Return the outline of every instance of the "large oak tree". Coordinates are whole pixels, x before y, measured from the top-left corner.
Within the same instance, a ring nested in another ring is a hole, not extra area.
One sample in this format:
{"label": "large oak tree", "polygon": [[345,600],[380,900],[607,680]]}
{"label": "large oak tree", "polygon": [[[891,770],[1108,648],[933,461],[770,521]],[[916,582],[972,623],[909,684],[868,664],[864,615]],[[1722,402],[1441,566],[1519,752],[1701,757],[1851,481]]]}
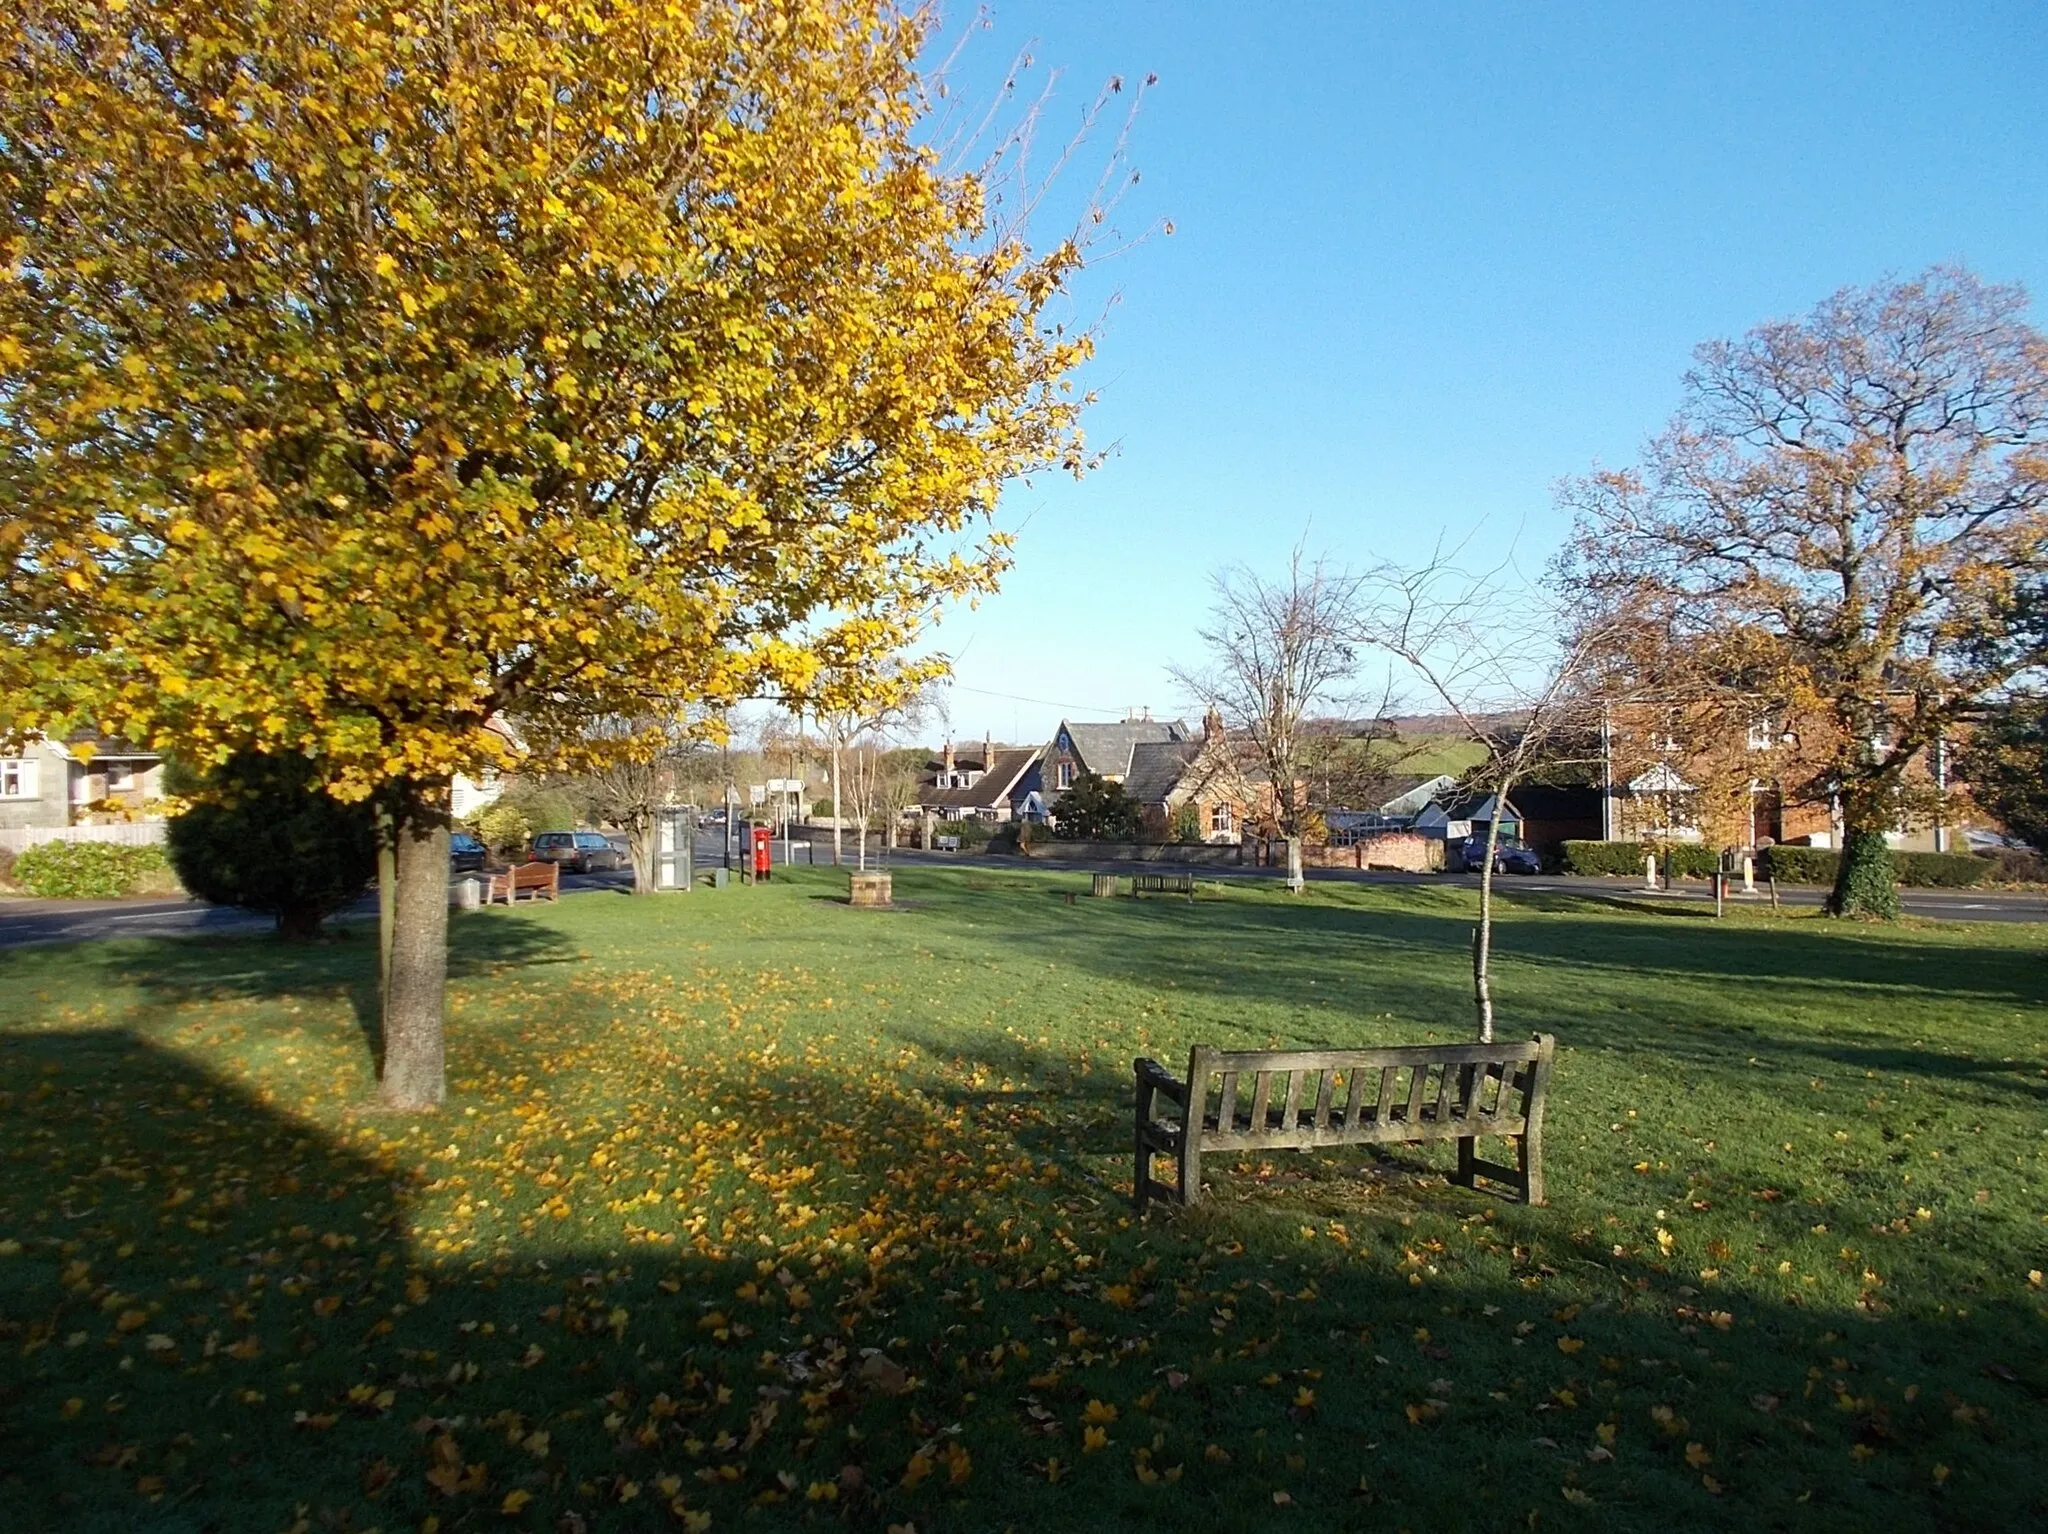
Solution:
{"label": "large oak tree", "polygon": [[447,782],[506,759],[496,719],[516,714],[536,739],[589,739],[583,721],[667,717],[757,691],[802,691],[819,639],[838,657],[894,652],[940,599],[989,587],[1007,556],[985,521],[1006,478],[1045,464],[1079,465],[1070,374],[1088,347],[1044,312],[1080,257],[1072,240],[1038,253],[993,219],[984,177],[946,172],[918,139],[924,21],[883,0],[16,0],[0,65],[0,733],[90,727],[215,763],[243,751],[304,755],[337,797],[381,799],[397,820],[397,936],[387,995],[385,1100],[407,1108],[441,1099]]}
{"label": "large oak tree", "polygon": [[1774,322],[1698,349],[1679,412],[1634,469],[1591,475],[1566,492],[1580,519],[1564,575],[1609,611],[1633,614],[1634,664],[1656,672],[1687,705],[1718,699],[1718,728],[1735,740],[1760,719],[1800,733],[1793,797],[1839,806],[1844,849],[1831,910],[1882,915],[1897,908],[1886,845],[1930,749],[2014,679],[2048,662],[2048,643],[2026,594],[2048,563],[2048,339],[2027,323],[2025,293],[1944,267],[1908,281],[1838,292],[1803,319]]}

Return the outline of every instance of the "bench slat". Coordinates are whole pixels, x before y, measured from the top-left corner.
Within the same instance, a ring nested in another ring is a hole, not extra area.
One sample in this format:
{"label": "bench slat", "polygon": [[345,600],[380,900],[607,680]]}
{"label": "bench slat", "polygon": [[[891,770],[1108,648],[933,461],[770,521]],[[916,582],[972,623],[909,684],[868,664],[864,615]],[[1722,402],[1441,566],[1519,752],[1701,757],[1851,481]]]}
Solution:
{"label": "bench slat", "polygon": [[1269,1099],[1272,1077],[1271,1071],[1261,1070],[1256,1073],[1249,1128],[1253,1134],[1264,1134],[1268,1128]]}
{"label": "bench slat", "polygon": [[1216,1122],[1218,1126],[1227,1129],[1233,1126],[1236,1112],[1237,1089],[1239,1073],[1233,1070],[1225,1070],[1221,1077],[1221,1094]]}
{"label": "bench slat", "polygon": [[1313,1117],[1313,1124],[1319,1135],[1328,1128],[1337,1078],[1337,1071],[1327,1069],[1321,1072]]}
{"label": "bench slat", "polygon": [[1403,1065],[1420,1061],[1428,1063],[1526,1062],[1535,1060],[1538,1045],[1528,1042],[1499,1041],[1493,1044],[1402,1046],[1352,1050],[1212,1052],[1209,1056],[1211,1070],[1272,1071],[1333,1067]]}

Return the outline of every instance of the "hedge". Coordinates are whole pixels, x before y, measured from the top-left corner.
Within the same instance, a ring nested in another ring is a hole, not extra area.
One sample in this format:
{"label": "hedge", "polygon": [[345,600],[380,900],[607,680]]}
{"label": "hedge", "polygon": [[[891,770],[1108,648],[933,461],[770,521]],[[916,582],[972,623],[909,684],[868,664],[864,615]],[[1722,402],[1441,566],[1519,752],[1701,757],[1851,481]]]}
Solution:
{"label": "hedge", "polygon": [[162,845],[133,846],[107,843],[50,841],[28,848],[15,861],[11,876],[14,882],[35,896],[46,898],[111,899],[134,893],[143,885],[169,886],[169,866]]}
{"label": "hedge", "polygon": [[[1670,874],[1682,878],[1708,878],[1719,869],[1719,851],[1704,844],[1673,843],[1653,846],[1633,841],[1566,841],[1563,845],[1563,871],[1576,875],[1641,877],[1647,853],[1656,851],[1662,872],[1666,857],[1671,858]],[[1910,887],[1963,888],[1981,884],[1993,876],[1997,866],[1988,859],[1969,854],[1893,853],[1892,860],[1898,884]],[[1833,886],[1839,859],[1837,850],[1778,844],[1764,849],[1757,859],[1756,874],[1782,883]]]}
{"label": "hedge", "polygon": [[[1891,858],[1898,883],[1907,887],[1964,888],[1984,883],[1996,869],[1992,861],[1971,854],[1894,852]],[[1757,872],[1782,883],[1833,886],[1839,862],[1839,853],[1833,849],[1778,844],[1764,850]]]}
{"label": "hedge", "polygon": [[1648,844],[1632,841],[1567,841],[1563,843],[1563,869],[1571,875],[1639,877],[1644,873],[1644,858],[1654,850],[1662,873],[1669,859],[1669,873],[1676,878],[1707,878],[1719,869],[1719,853],[1713,848],[1697,843]]}

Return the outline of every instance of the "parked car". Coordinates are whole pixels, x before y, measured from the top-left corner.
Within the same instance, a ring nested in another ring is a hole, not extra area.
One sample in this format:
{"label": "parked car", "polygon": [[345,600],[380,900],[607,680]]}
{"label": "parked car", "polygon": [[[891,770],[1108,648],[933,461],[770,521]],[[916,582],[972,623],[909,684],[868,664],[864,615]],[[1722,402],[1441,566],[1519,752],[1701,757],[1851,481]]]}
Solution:
{"label": "parked car", "polygon": [[1532,849],[1521,845],[1508,845],[1496,848],[1495,861],[1495,872],[1523,875],[1535,875],[1542,871],[1540,858]]}
{"label": "parked car", "polygon": [[615,870],[625,865],[625,856],[602,834],[592,831],[544,832],[533,837],[531,856],[533,860],[559,864],[568,871],[579,874]]}
{"label": "parked car", "polygon": [[488,850],[478,838],[467,833],[453,832],[450,838],[451,871],[458,873],[478,872],[484,869],[488,860]]}

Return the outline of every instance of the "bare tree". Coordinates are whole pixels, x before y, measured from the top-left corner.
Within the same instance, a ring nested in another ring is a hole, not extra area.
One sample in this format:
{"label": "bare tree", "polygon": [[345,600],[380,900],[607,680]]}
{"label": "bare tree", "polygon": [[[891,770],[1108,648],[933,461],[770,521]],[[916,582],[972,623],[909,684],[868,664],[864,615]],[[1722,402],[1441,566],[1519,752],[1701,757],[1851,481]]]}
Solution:
{"label": "bare tree", "polygon": [[1590,599],[1615,608],[1654,607],[1666,616],[1669,639],[1653,656],[1667,690],[1722,702],[1723,728],[1737,735],[1760,708],[1799,721],[1802,778],[1787,786],[1798,798],[1839,808],[1843,849],[1830,909],[1838,914],[1895,914],[1896,898],[1884,834],[1897,826],[1910,766],[2015,679],[2048,663],[2048,631],[2027,595],[2048,572],[2048,338],[2028,324],[2023,290],[1986,284],[1961,269],[1935,269],[1912,281],[1838,292],[1804,319],[1763,325],[1740,340],[1702,345],[1685,383],[1682,408],[1636,469],[1592,475],[1564,491],[1580,521],[1561,573]]}
{"label": "bare tree", "polygon": [[702,751],[705,736],[722,728],[716,718],[700,718],[603,720],[589,730],[591,750],[591,766],[564,779],[563,786],[575,793],[593,820],[619,828],[627,837],[636,895],[655,893],[656,830],[661,812],[676,802],[680,764],[694,751]]}
{"label": "bare tree", "polygon": [[1297,894],[1305,887],[1301,847],[1309,805],[1304,783],[1312,733],[1307,721],[1317,712],[1340,712],[1340,691],[1356,671],[1360,580],[1295,546],[1283,577],[1270,582],[1243,565],[1226,569],[1213,576],[1214,606],[1200,637],[1209,654],[1204,665],[1169,670],[1181,689],[1221,711],[1229,728],[1250,742],[1272,787],[1274,818],[1288,848],[1288,888]]}
{"label": "bare tree", "polygon": [[811,714],[817,720],[830,752],[833,813],[832,852],[834,867],[843,861],[842,827],[845,792],[843,776],[847,752],[859,741],[879,742],[902,729],[915,728],[939,709],[933,681],[939,670],[930,660],[873,669],[838,668],[825,671],[807,695]]}
{"label": "bare tree", "polygon": [[1458,568],[1454,553],[1439,555],[1420,567],[1381,566],[1361,587],[1358,638],[1392,657],[1486,755],[1467,783],[1494,798],[1480,873],[1480,918],[1472,947],[1473,994],[1480,1042],[1493,1041],[1495,1021],[1490,975],[1494,869],[1501,825],[1512,790],[1536,769],[1597,759],[1604,659],[1613,645],[1604,625],[1514,585],[1506,567],[1475,575]]}

